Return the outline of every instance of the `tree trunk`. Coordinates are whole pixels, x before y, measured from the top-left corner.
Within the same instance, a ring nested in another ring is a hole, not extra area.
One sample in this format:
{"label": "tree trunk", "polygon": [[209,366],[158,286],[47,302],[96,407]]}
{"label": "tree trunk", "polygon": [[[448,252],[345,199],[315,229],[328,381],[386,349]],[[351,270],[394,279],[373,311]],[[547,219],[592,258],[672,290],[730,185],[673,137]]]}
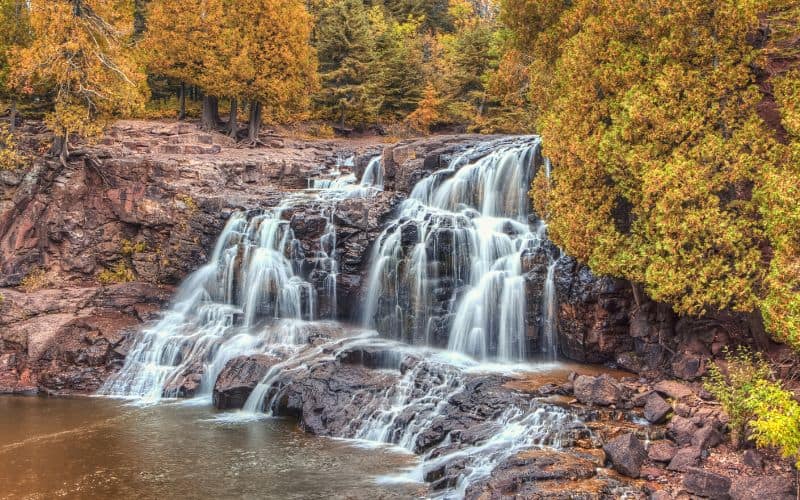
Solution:
{"label": "tree trunk", "polygon": [[180,86],[179,95],[179,111],[178,120],[186,120],[186,86],[184,82],[181,82]]}
{"label": "tree trunk", "polygon": [[252,145],[257,145],[259,142],[259,135],[262,117],[262,103],[253,100],[250,105],[250,109],[248,131],[248,139]]}
{"label": "tree trunk", "polygon": [[237,99],[233,98],[230,101],[230,108],[228,124],[228,136],[232,138],[236,139],[238,131],[237,115],[238,111],[238,106]]}
{"label": "tree trunk", "polygon": [[203,106],[201,126],[204,130],[211,131],[216,130],[220,122],[218,108],[218,100],[216,97],[205,95],[203,99]]}

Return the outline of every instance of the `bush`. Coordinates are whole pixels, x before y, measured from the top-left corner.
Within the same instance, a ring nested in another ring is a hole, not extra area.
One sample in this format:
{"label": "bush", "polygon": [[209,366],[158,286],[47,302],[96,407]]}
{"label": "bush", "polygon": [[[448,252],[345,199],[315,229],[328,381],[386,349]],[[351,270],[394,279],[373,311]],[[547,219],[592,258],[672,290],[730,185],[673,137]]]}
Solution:
{"label": "bush", "polygon": [[130,282],[135,280],[135,276],[132,270],[123,262],[119,262],[111,269],[105,269],[99,273],[98,278],[99,281],[104,284],[110,284]]}
{"label": "bush", "polygon": [[27,293],[33,292],[49,286],[51,284],[47,275],[43,269],[39,268],[34,268],[20,281],[20,288]]}
{"label": "bush", "polygon": [[714,364],[710,367],[704,386],[721,404],[730,419],[728,424],[733,442],[739,446],[749,428],[757,445],[761,447],[777,447],[784,457],[793,457],[800,467],[800,404],[794,398],[793,394],[782,387],[781,383],[772,380],[772,372],[767,362],[760,353],[753,355],[747,347],[739,346],[734,353],[725,348],[726,366],[724,372],[718,364]]}
{"label": "bush", "polygon": [[18,152],[16,140],[6,124],[0,122],[0,170],[16,170],[24,166],[26,162],[25,157]]}

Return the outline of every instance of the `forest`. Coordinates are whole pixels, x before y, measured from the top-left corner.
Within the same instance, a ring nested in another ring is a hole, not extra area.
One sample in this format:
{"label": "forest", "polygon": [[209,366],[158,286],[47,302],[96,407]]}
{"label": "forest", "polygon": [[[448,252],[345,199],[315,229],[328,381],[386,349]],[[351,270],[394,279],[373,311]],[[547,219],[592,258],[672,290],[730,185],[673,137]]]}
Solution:
{"label": "forest", "polygon": [[[629,280],[638,307],[649,300],[668,305],[675,314],[695,318],[726,311],[751,315],[770,341],[788,346],[800,356],[800,2],[796,0],[712,0],[701,2],[645,0],[0,0],[0,171],[26,171],[36,159],[17,143],[20,123],[41,119],[53,136],[50,150],[38,152],[66,163],[78,145],[98,140],[111,124],[122,119],[189,121],[209,132],[225,134],[241,148],[260,148],[266,129],[296,130],[313,139],[379,136],[390,141],[455,133],[540,135],[548,169],[541,168],[526,191],[552,242],[597,275]],[[726,363],[711,366],[706,385],[730,414],[735,440],[746,435],[800,464],[800,408],[790,382],[774,375],[764,358],[731,347]]]}

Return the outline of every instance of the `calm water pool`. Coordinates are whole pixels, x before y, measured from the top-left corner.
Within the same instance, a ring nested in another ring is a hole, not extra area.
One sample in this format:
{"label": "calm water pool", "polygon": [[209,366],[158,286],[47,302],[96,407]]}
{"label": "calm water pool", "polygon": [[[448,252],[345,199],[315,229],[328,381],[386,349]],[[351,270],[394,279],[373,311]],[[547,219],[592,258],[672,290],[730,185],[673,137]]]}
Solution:
{"label": "calm water pool", "polygon": [[414,457],[383,448],[365,450],[348,442],[310,436],[299,430],[294,421],[274,419],[244,422],[218,421],[209,406],[183,403],[170,403],[147,407],[135,407],[121,401],[97,398],[49,398],[0,396],[0,498],[328,498],[405,498],[425,495],[425,488],[418,484],[386,484],[378,478],[414,466]]}

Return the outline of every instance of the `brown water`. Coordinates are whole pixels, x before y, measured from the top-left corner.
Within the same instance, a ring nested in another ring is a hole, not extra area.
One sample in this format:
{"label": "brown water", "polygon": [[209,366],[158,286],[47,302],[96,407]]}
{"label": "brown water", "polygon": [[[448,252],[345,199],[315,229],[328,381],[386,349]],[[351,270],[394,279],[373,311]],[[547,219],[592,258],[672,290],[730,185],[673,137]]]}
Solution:
{"label": "brown water", "polygon": [[280,498],[284,499],[345,498],[405,498],[424,495],[425,491],[419,484],[386,485],[375,479],[382,475],[394,473],[414,465],[414,457],[385,449],[363,449],[346,442],[310,436],[300,431],[294,421],[276,419],[231,423],[215,421],[209,407],[180,404],[165,404],[149,407],[134,407],[120,401],[96,398],[63,399],[27,397],[0,397],[0,498]]}

